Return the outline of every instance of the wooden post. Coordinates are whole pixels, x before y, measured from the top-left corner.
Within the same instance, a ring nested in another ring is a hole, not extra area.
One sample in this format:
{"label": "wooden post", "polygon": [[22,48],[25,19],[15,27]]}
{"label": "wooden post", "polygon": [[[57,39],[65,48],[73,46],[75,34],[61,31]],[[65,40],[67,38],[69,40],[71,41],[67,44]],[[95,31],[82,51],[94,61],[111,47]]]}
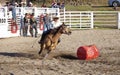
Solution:
{"label": "wooden post", "polygon": [[118,12],[118,29],[120,29],[120,12]]}

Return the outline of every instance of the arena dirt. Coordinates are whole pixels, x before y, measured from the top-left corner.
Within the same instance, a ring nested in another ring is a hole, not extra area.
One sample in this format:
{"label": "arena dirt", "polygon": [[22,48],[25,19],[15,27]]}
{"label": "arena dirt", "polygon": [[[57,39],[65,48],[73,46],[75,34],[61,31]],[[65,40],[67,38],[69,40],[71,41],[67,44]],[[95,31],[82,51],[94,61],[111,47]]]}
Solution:
{"label": "arena dirt", "polygon": [[[40,37],[36,38],[28,37],[14,37],[10,38],[0,39],[0,75],[119,75],[120,73],[120,30],[114,29],[109,29],[107,30],[80,30],[72,31],[72,35],[68,36],[69,35],[62,35],[61,38],[61,43],[57,46],[56,50],[52,52],[46,60],[42,61],[40,56],[38,54],[39,48],[39,44],[36,42],[38,41]],[[77,50],[80,46],[87,45],[92,45],[92,44],[96,45],[99,50],[100,54],[101,55],[97,58],[92,60],[79,60],[76,55]],[[34,47],[32,49],[32,46],[35,41]]]}

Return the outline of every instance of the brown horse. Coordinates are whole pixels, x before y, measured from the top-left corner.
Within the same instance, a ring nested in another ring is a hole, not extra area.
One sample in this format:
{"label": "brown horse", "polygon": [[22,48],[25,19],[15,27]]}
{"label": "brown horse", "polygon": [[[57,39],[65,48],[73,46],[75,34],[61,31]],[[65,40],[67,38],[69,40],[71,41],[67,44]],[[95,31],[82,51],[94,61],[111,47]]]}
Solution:
{"label": "brown horse", "polygon": [[45,59],[47,57],[49,53],[53,50],[55,50],[56,46],[57,46],[58,42],[59,39],[62,34],[66,34],[70,35],[71,33],[70,27],[69,29],[64,23],[62,25],[57,28],[50,30],[50,31],[45,37],[43,41],[42,41],[40,46],[41,46],[39,53],[40,55],[44,49],[45,50],[47,51],[47,52],[44,57]]}

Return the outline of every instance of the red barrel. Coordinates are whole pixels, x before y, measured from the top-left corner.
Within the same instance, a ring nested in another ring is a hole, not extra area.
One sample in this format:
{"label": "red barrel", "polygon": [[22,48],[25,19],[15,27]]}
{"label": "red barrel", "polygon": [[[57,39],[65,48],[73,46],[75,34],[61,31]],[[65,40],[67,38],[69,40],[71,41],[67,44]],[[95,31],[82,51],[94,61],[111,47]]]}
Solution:
{"label": "red barrel", "polygon": [[88,60],[96,58],[99,56],[99,52],[96,46],[94,45],[91,45],[87,46],[82,46],[78,48],[77,53],[77,57],[82,60]]}

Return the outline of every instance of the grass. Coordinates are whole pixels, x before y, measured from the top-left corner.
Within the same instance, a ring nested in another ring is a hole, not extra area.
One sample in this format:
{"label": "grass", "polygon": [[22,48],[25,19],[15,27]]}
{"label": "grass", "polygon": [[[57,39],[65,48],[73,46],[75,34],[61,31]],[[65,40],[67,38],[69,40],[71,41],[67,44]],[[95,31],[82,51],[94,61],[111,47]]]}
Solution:
{"label": "grass", "polygon": [[[71,11],[115,11],[113,7],[105,6],[97,6],[83,5],[74,6],[72,5],[67,5],[65,6],[66,10]],[[116,11],[120,11],[120,7],[118,7]]]}
{"label": "grass", "polygon": [[[114,11],[113,7],[109,7],[108,4],[108,0],[66,0],[65,1],[66,6],[65,4],[65,6],[66,10],[71,11]],[[47,2],[46,0],[46,4],[49,8],[51,6],[52,2],[52,0],[48,0]],[[42,5],[42,1],[41,0],[38,4],[38,2],[34,2],[34,5],[35,3],[37,7],[38,5],[38,7]],[[58,0],[62,2],[63,1],[65,0],[61,0],[60,0]],[[77,3],[77,6],[73,5]],[[120,10],[119,7],[118,10]]]}
{"label": "grass", "polygon": [[[113,7],[109,7],[108,4],[108,0],[65,0],[65,3],[66,5],[65,6],[66,10],[71,11],[114,11]],[[38,7],[40,7],[42,5],[42,1],[38,2],[33,2],[33,4],[34,4]],[[49,7],[51,6],[52,2],[52,0],[48,0],[47,2],[46,0],[46,6]],[[76,6],[72,4],[71,6],[71,3],[72,1],[77,3],[79,5]],[[64,1],[64,0],[60,0],[61,2]],[[120,9],[120,8],[118,8],[118,12]]]}
{"label": "grass", "polygon": [[66,10],[71,11],[88,11],[92,10],[91,6],[85,5],[86,6],[77,5],[79,6],[67,5],[65,6]]}

